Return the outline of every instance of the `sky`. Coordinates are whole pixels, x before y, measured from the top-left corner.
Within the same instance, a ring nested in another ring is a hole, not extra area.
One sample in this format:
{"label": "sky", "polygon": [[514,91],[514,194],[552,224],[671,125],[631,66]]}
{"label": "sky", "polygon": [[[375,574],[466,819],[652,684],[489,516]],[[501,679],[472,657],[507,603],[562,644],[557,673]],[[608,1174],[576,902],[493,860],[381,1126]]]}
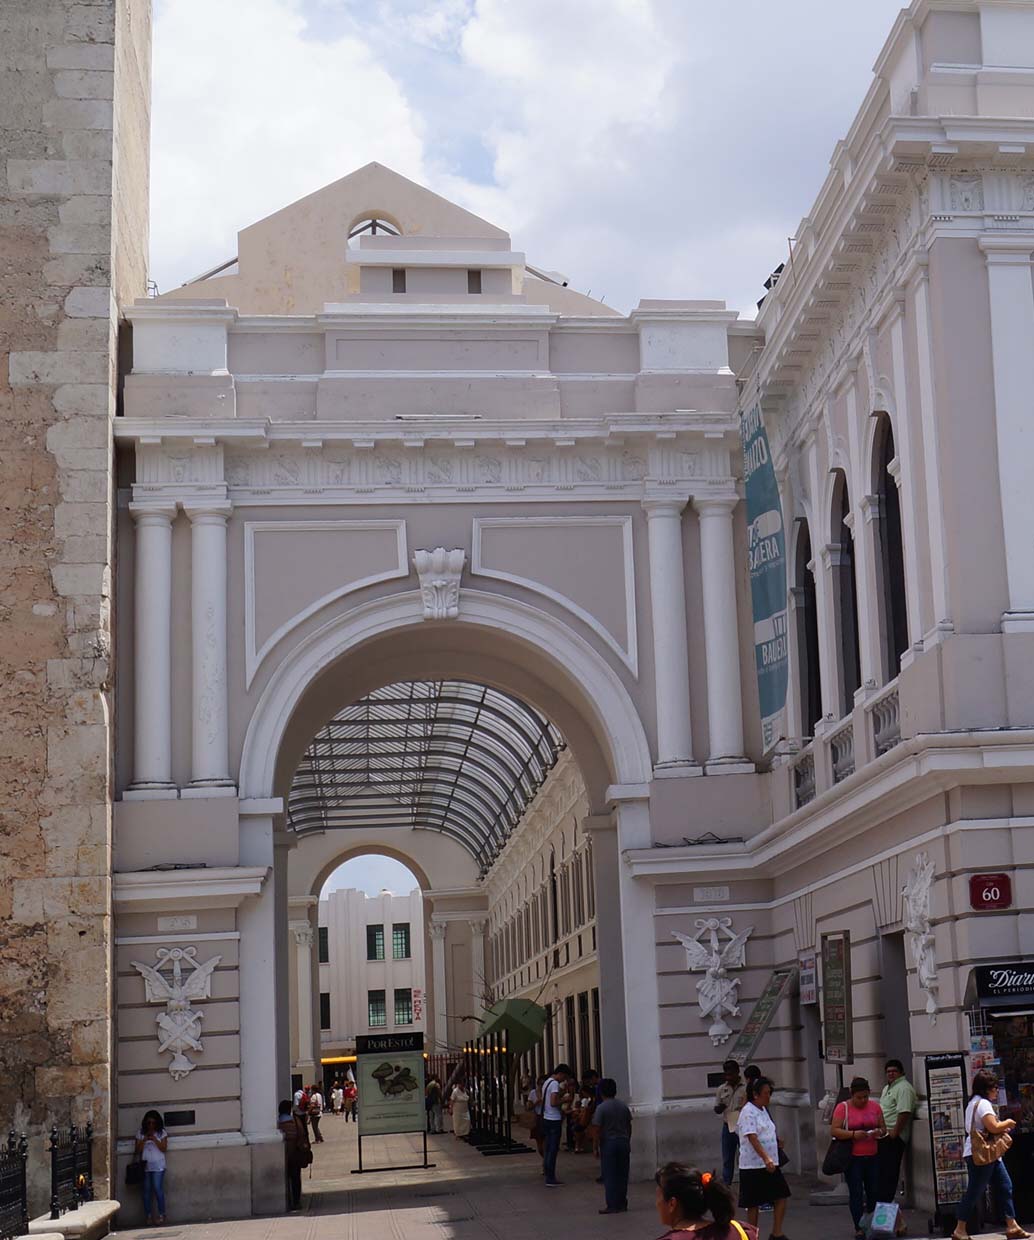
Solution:
{"label": "sky", "polygon": [[392,858],[378,855],[368,855],[353,858],[337,868],[326,881],[323,891],[347,888],[354,888],[365,891],[369,896],[375,896],[385,888],[398,895],[407,894],[419,886],[417,879],[406,866]]}
{"label": "sky", "polygon": [[164,291],[235,255],[237,230],[375,159],[505,228],[534,265],[563,272],[573,286],[627,312],[642,297],[720,298],[751,316],[765,278],[786,256],[788,242],[822,186],[835,142],[845,134],[871,82],[871,67],[892,25],[899,0],[406,0],[156,0],[152,158],[152,276]]}

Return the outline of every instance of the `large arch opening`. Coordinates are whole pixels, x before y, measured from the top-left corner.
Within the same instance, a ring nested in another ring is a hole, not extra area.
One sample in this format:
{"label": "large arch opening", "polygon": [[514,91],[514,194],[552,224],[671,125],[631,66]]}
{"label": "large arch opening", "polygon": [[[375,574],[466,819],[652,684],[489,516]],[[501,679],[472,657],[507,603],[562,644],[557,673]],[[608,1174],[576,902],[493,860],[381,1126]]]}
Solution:
{"label": "large arch opening", "polygon": [[861,683],[859,634],[854,544],[847,477],[843,470],[836,469],[833,480],[831,514],[831,574],[836,621],[835,628],[838,658],[839,702],[839,716],[844,718],[854,707],[854,696]]}
{"label": "large arch opening", "polygon": [[795,551],[793,596],[796,631],[796,663],[801,737],[809,740],[814,736],[816,726],[822,717],[821,671],[818,632],[818,616],[814,561],[808,520],[801,520],[798,525]]}

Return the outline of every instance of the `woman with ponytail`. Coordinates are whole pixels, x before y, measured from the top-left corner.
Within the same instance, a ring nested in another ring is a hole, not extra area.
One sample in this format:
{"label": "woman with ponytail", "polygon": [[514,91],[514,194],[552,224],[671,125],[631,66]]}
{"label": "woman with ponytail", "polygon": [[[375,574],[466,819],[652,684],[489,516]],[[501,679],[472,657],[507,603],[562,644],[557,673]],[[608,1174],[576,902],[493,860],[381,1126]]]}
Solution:
{"label": "woman with ponytail", "polygon": [[660,1221],[670,1229],[659,1240],[686,1240],[686,1233],[694,1233],[698,1240],[757,1240],[758,1232],[755,1226],[741,1224],[735,1220],[735,1199],[731,1191],[714,1172],[704,1172],[676,1163],[668,1163],[656,1173],[656,1204]]}

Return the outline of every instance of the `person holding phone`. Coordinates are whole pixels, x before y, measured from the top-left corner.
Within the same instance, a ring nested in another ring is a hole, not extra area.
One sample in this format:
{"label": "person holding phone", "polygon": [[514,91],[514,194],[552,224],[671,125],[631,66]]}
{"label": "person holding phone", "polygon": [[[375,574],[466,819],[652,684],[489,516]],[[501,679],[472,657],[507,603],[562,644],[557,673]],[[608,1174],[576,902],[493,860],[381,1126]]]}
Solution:
{"label": "person holding phone", "polygon": [[882,1110],[879,1104],[871,1099],[869,1082],[864,1077],[856,1077],[851,1081],[849,1098],[835,1107],[832,1119],[832,1136],[839,1140],[849,1140],[852,1144],[852,1157],[845,1176],[849,1192],[849,1206],[857,1240],[865,1240],[865,1231],[860,1227],[863,1214],[872,1212],[876,1207],[879,1178],[879,1140],[886,1137],[887,1132]]}
{"label": "person holding phone", "polygon": [[148,1226],[165,1222],[166,1204],[164,1190],[164,1179],[166,1167],[167,1136],[160,1113],[156,1110],[148,1110],[143,1117],[141,1127],[135,1139],[135,1155],[146,1165],[142,1187],[145,1217]]}

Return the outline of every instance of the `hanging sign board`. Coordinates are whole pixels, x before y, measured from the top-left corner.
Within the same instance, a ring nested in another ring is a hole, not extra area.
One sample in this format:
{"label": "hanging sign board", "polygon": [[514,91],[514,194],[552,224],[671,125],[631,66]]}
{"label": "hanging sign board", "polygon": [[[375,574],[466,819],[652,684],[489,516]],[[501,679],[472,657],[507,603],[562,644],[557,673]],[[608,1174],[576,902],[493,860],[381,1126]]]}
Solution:
{"label": "hanging sign board", "polygon": [[846,930],[823,935],[821,940],[823,1010],[823,1037],[825,1058],[828,1062],[844,1064],[853,1062],[853,1027],[851,999],[850,936]]}
{"label": "hanging sign board", "polygon": [[762,993],[757,1000],[751,1013],[733,1044],[729,1057],[744,1066],[753,1059],[763,1036],[769,1027],[781,1001],[792,987],[797,975],[797,968],[792,967],[775,970],[770,977]]}
{"label": "hanging sign board", "polygon": [[410,1034],[361,1036],[357,1038],[356,1082],[359,1094],[359,1134],[364,1136],[426,1131],[423,1034]]}
{"label": "hanging sign board", "polygon": [[748,528],[748,552],[754,631],[755,657],[764,750],[770,751],[785,734],[785,712],[788,672],[786,550],[780,498],[760,403],[740,418]]}
{"label": "hanging sign board", "polygon": [[926,1089],[929,1105],[929,1117],[933,1158],[936,1207],[937,1215],[953,1214],[965,1191],[968,1177],[963,1155],[965,1136],[966,1083],[965,1060],[961,1054],[943,1054],[925,1057]]}

